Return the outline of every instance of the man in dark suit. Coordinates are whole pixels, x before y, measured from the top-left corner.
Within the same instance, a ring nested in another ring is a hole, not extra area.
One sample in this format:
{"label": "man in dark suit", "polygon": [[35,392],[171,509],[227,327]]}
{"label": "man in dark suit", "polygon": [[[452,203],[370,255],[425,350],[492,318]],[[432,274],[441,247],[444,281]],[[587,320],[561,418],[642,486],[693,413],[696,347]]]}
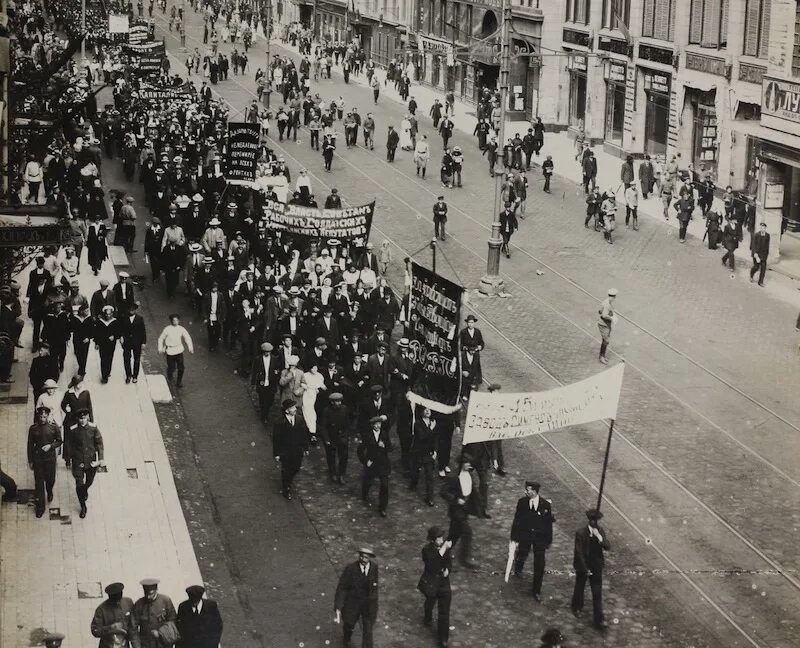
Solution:
{"label": "man in dark suit", "polygon": [[38,354],[31,361],[29,372],[29,380],[33,390],[34,404],[38,401],[39,396],[44,392],[44,385],[47,380],[51,379],[57,382],[59,377],[59,372],[57,359],[50,355],[50,347],[48,343],[42,342],[39,347]]}
{"label": "man in dark suit", "polygon": [[364,252],[361,257],[358,269],[371,268],[376,275],[380,275],[379,268],[379,263],[377,257],[373,252],[373,243],[367,243]]}
{"label": "man in dark suit", "polygon": [[344,647],[349,648],[355,624],[361,619],[362,629],[362,648],[373,648],[373,626],[377,619],[378,607],[379,577],[377,564],[374,560],[375,554],[371,548],[359,548],[359,559],[346,566],[338,582],[334,601],[335,623],[343,623]]}
{"label": "man in dark suit", "polygon": [[331,305],[323,307],[323,316],[316,321],[314,336],[324,338],[327,342],[328,348],[333,351],[338,351],[342,341],[338,323],[336,319],[333,315],[333,309]]}
{"label": "man in dark suit", "polygon": [[41,327],[43,319],[46,313],[45,305],[48,292],[53,283],[53,278],[48,270],[44,268],[45,259],[44,255],[36,256],[36,267],[30,272],[28,286],[26,295],[28,302],[28,312],[33,324],[33,349],[35,350],[39,344]]}
{"label": "man in dark suit", "polygon": [[463,397],[468,397],[473,388],[478,388],[481,384],[483,379],[480,358],[474,343],[469,343],[463,347],[461,359],[462,380],[461,385]]}
{"label": "man in dark suit", "polygon": [[223,629],[223,623],[216,601],[202,598],[205,590],[202,586],[195,585],[186,588],[188,599],[180,604],[177,611],[176,623],[181,639],[177,644],[178,648],[218,648],[220,643]]}
{"label": "man in dark suit", "polygon": [[416,588],[425,595],[424,612],[424,624],[429,626],[432,622],[433,607],[438,604],[437,619],[437,633],[440,648],[448,646],[449,636],[449,619],[451,599],[451,589],[449,577],[452,567],[452,543],[445,540],[445,531],[436,526],[429,528],[427,537],[428,543],[422,548],[422,557],[424,565],[424,570]]}
{"label": "man in dark suit", "polygon": [[589,521],[587,525],[577,530],[575,536],[573,566],[576,572],[576,580],[571,605],[573,613],[576,617],[580,615],[584,602],[584,592],[587,579],[589,580],[593,602],[593,620],[595,628],[602,630],[606,628],[607,624],[604,619],[602,604],[602,572],[604,565],[604,551],[610,550],[610,545],[606,537],[606,532],[598,523],[603,516],[601,512],[595,509],[588,509],[586,515]]}
{"label": "man in dark suit", "polygon": [[207,329],[209,349],[211,351],[215,351],[218,345],[223,325],[228,316],[228,310],[229,306],[227,296],[219,290],[219,285],[217,281],[213,281],[209,290],[203,297],[201,303],[201,314]]}
{"label": "man in dark suit", "polygon": [[118,283],[114,285],[113,290],[114,298],[118,313],[121,317],[128,313],[128,306],[135,302],[132,285],[129,282],[129,274],[123,271],[119,273],[119,279]]}
{"label": "man in dark suit", "polygon": [[462,347],[466,347],[472,344],[475,348],[475,352],[479,354],[485,347],[481,331],[475,325],[477,318],[473,315],[468,315],[465,320],[466,326],[460,331],[460,339]]}
{"label": "man in dark suit", "polygon": [[293,480],[301,468],[303,456],[308,453],[309,439],[309,431],[304,421],[298,416],[296,402],[291,399],[285,399],[282,404],[283,414],[280,419],[275,425],[273,432],[273,454],[276,460],[280,462],[281,468],[281,492],[288,501],[293,497],[291,489]]}
{"label": "man in dark suit", "polygon": [[386,417],[382,415],[376,415],[369,420],[370,428],[363,436],[362,444],[359,448],[359,456],[364,466],[362,481],[362,500],[368,504],[369,491],[373,481],[377,478],[380,484],[379,499],[379,512],[382,517],[386,518],[389,498],[389,478],[391,471],[391,463],[389,455],[390,444],[387,430],[382,427],[386,421]]}
{"label": "man in dark suit", "polygon": [[750,281],[753,282],[757,271],[759,274],[758,285],[764,287],[764,281],[767,268],[767,259],[769,252],[770,240],[770,236],[767,232],[767,226],[765,222],[761,222],[759,231],[752,236],[751,243],[751,251],[753,263],[750,272]]}
{"label": "man in dark suit", "polygon": [[470,516],[483,509],[481,498],[476,479],[473,473],[472,458],[470,454],[462,453],[461,464],[458,474],[449,477],[442,488],[441,495],[448,503],[448,513],[450,520],[448,538],[452,546],[461,541],[459,560],[461,564],[473,570],[478,566],[471,560],[472,552],[472,530],[469,521]]}
{"label": "man in dark suit", "polygon": [[355,355],[363,355],[367,353],[366,349],[366,345],[361,336],[360,330],[356,329],[352,329],[350,332],[350,339],[341,347],[339,355],[339,359],[343,366],[347,367],[353,363],[353,359]]}
{"label": "man in dark suit", "polygon": [[387,342],[379,342],[377,346],[377,351],[368,358],[366,365],[366,369],[370,385],[380,385],[383,389],[384,393],[389,393],[392,373],[392,367],[393,363],[391,357],[387,354],[388,346]]}
{"label": "man in dark suit", "polygon": [[280,374],[279,361],[272,355],[273,347],[271,343],[266,342],[260,345],[261,354],[255,358],[251,372],[251,384],[255,385],[258,396],[262,422],[266,424],[274,400],[278,385]]}
{"label": "man in dark suit", "polygon": [[116,310],[117,305],[115,296],[113,290],[109,289],[109,284],[108,280],[104,278],[100,278],[99,283],[100,287],[92,296],[90,302],[90,314],[95,318],[99,317],[105,306],[112,306]]}
{"label": "man in dark suit", "polygon": [[337,390],[330,393],[328,405],[324,409],[318,426],[324,445],[330,480],[340,484],[344,483],[349,452],[350,412],[349,408],[343,404],[344,396]]}
{"label": "man in dark suit", "polygon": [[303,327],[303,322],[298,313],[297,305],[289,304],[287,313],[278,318],[276,325],[276,338],[279,342],[283,335],[289,335],[295,338]]}
{"label": "man in dark suit", "polygon": [[533,596],[537,601],[541,601],[541,590],[545,566],[545,553],[552,542],[552,529],[555,519],[552,513],[550,502],[539,496],[540,488],[539,482],[533,481],[525,481],[525,496],[518,500],[511,530],[511,541],[518,543],[516,558],[514,565],[514,572],[518,577],[522,573],[525,561],[531,549],[533,550]]}
{"label": "man in dark suit", "polygon": [[387,432],[391,428],[389,415],[391,410],[389,401],[383,389],[380,385],[370,385],[368,394],[360,404],[360,418],[359,433],[363,436],[367,434],[371,428],[371,419],[377,416],[384,416],[384,421],[381,428]]}
{"label": "man in dark suit", "polygon": [[147,343],[144,318],[138,314],[139,302],[132,302],[127,305],[127,314],[121,318],[121,331],[124,367],[126,378],[126,384],[131,382],[137,383],[140,369],[142,347]]}

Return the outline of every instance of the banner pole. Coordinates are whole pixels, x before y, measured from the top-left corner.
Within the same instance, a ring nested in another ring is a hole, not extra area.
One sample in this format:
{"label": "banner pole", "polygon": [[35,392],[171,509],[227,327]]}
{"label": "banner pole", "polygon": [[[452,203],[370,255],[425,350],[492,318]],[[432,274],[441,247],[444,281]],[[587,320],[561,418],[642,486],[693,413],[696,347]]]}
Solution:
{"label": "banner pole", "polygon": [[436,239],[432,239],[430,243],[430,247],[432,251],[432,270],[435,275],[436,271]]}
{"label": "banner pole", "polygon": [[599,489],[596,509],[599,511],[601,506],[609,458],[611,444],[615,420],[611,419],[607,441]]}

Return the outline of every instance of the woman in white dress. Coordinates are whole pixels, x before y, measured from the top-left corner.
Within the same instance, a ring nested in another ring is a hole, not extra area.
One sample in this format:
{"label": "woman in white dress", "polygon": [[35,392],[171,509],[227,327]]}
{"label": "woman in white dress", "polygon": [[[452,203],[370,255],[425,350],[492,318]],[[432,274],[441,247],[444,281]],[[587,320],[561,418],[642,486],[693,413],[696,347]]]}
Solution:
{"label": "woman in white dress", "polygon": [[220,39],[223,43],[227,43],[229,39],[230,35],[230,30],[228,26],[227,25],[223,25],[220,31]]}
{"label": "woman in white dress", "polygon": [[326,390],[323,377],[320,373],[316,364],[312,364],[307,372],[305,372],[301,383],[304,387],[302,399],[302,413],[313,442],[316,438],[317,420],[317,415],[315,407],[318,393],[321,390]]}
{"label": "woman in white dress", "polygon": [[401,121],[400,130],[400,137],[399,144],[402,150],[410,151],[413,147],[411,135],[411,123],[407,116]]}

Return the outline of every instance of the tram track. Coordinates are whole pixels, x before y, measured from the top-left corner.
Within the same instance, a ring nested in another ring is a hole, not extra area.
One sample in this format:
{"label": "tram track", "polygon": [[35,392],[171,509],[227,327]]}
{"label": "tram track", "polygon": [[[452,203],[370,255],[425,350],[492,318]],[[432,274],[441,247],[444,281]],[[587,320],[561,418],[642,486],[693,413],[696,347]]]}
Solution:
{"label": "tram track", "polygon": [[[621,439],[645,461],[684,494],[700,506],[705,512],[769,566],[769,571],[780,575],[794,589],[800,591],[800,581],[788,570],[771,558],[722,516],[636,444],[618,427],[616,437]],[[698,583],[692,578],[693,570],[684,569],[661,547],[650,539],[647,533],[613,500],[606,498],[606,502],[649,548],[653,549],[670,568],[679,575],[723,618],[752,646],[765,646],[756,639]],[[629,368],[634,370],[687,409],[694,413],[793,485],[800,487],[800,483],[753,449],[737,439],[720,426],[652,377],[643,369],[628,363]],[[490,314],[472,302],[469,306],[481,315],[495,333],[540,373],[557,385],[563,384],[561,380],[495,325]],[[595,339],[587,330],[554,305],[544,300],[505,272],[502,277],[590,338]],[[350,167],[385,194],[415,213],[420,214],[414,206],[345,158],[337,154],[337,159]],[[593,480],[545,435],[542,439],[560,459],[592,489],[597,490]],[[581,286],[523,249],[516,247],[522,254],[550,270],[573,287],[594,300],[593,296]],[[373,224],[373,229],[383,236],[405,255],[409,254],[386,230]],[[290,152],[289,148],[271,138],[272,144],[301,167],[306,165]],[[457,237],[450,236],[452,240],[482,263],[483,256]],[[392,166],[392,174],[403,175],[421,189],[431,194],[430,189]],[[454,209],[486,231],[487,227],[459,208]],[[318,175],[308,171],[319,185],[330,189],[331,185]],[[626,317],[630,323],[657,341],[659,337]],[[250,96],[256,95],[234,78],[229,80]],[[760,403],[760,408],[786,424],[785,419]],[[664,340],[663,345],[682,357],[687,356]],[[215,93],[234,110],[238,110],[226,97],[214,89]],[[696,367],[714,376],[714,372],[693,361]],[[738,389],[720,378],[721,382],[738,393]],[[787,423],[791,428],[800,431],[797,426]],[[187,40],[198,41],[187,35]],[[177,60],[176,55],[168,54]]]}

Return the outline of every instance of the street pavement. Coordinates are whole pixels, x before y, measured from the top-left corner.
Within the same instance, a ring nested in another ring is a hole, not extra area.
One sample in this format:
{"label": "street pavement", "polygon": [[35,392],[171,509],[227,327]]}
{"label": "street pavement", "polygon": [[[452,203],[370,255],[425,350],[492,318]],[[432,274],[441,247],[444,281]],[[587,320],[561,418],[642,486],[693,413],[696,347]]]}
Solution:
{"label": "street pavement", "polygon": [[[551,624],[565,628],[575,646],[791,646],[797,634],[800,596],[794,540],[800,524],[796,391],[799,382],[793,326],[797,310],[792,299],[732,277],[697,239],[679,247],[673,228],[657,219],[644,221],[639,232],[620,229],[613,247],[582,225],[584,209],[580,189],[564,177],[555,180],[553,195],[540,192],[540,178],[532,175],[527,217],[513,241],[512,259],[501,261],[508,299],[482,299],[474,289],[484,269],[485,243],[494,211],[493,185],[473,139],[460,132],[452,140],[466,151],[464,189],[440,190],[435,160],[426,181],[416,179],[410,153],[399,152],[394,166],[386,164],[383,135],[388,124],[398,125],[405,108],[384,95],[376,108],[366,87],[336,78],[317,84],[326,99],[341,95],[363,114],[372,108],[378,126],[375,152],[340,146],[330,175],[301,130],[297,142],[274,142],[296,175],[299,166],[308,168],[319,200],[335,185],[348,205],[378,200],[372,241],[389,240],[397,254],[389,279],[400,286],[403,255],[423,247],[431,235],[430,208],[441,190],[450,204],[449,240],[439,245],[438,270],[468,287],[468,308],[478,315],[488,346],[482,358],[485,376],[513,391],[544,389],[581,379],[597,371],[597,305],[611,285],[618,287],[621,320],[612,337],[613,362],[626,358],[626,379],[613,443],[604,507],[612,544],[604,599],[612,627],[605,639],[570,615],[572,533],[585,522],[581,512],[596,499],[606,429],[591,425],[505,444],[510,477],[492,479],[492,520],[475,522],[479,573],[454,573],[453,646],[522,646]],[[426,526],[447,521],[444,502],[429,510],[394,474],[389,520],[382,520],[359,504],[353,478],[345,488],[329,486],[320,452],[309,458],[298,483],[299,501],[286,504],[277,498],[277,476],[246,390],[234,376],[235,354],[207,357],[200,325],[188,321],[200,348],[188,363],[187,384],[167,426],[160,417],[167,449],[191,443],[193,460],[172,458],[179,492],[192,493],[190,482],[198,474],[203,487],[185,507],[194,543],[205,533],[209,556],[224,555],[224,563],[208,566],[236,591],[229,603],[244,621],[236,632],[267,645],[323,645],[337,638],[329,618],[335,577],[361,541],[374,543],[384,573],[378,646],[425,645],[429,637],[420,622],[420,595],[414,590]],[[524,478],[539,478],[558,518],[542,606],[529,599],[527,582],[501,583],[510,521]],[[258,55],[252,49],[249,75],[232,78],[214,88],[238,111],[250,102]],[[167,304],[161,293],[148,287],[144,294],[151,331],[172,307],[189,315],[188,304]],[[196,14],[188,14],[187,45],[201,47],[202,27]],[[163,30],[175,67],[184,58],[170,34]],[[430,130],[434,161],[441,148]],[[275,627],[287,641],[270,642]],[[147,274],[141,258],[133,260],[140,274]],[[204,574],[208,564],[197,550]],[[210,517],[216,530],[203,526]]]}
{"label": "street pavement", "polygon": [[[103,436],[107,472],[99,472],[90,491],[87,518],[78,518],[79,507],[70,470],[59,458],[53,502],[48,505],[44,518],[36,519],[33,506],[33,472],[28,468],[26,454],[27,432],[33,420],[33,395],[26,404],[4,405],[0,410],[0,453],[5,471],[12,475],[21,490],[19,503],[4,503],[0,509],[0,645],[11,647],[38,645],[45,631],[58,631],[66,635],[65,648],[96,648],[98,640],[91,636],[90,624],[95,609],[105,597],[103,587],[117,581],[125,583],[125,594],[135,600],[143,595],[139,580],[152,576],[161,579],[160,590],[178,603],[186,598],[184,588],[202,582],[151,398],[151,390],[167,389],[162,375],[141,375],[138,384],[125,384],[122,366],[122,350],[118,345],[111,382],[101,385],[97,351],[90,350],[86,383],[92,397],[95,422]],[[85,251],[80,278],[81,293],[90,297],[99,285],[85,259]],[[70,350],[57,392],[61,398],[78,367]],[[18,354],[22,363],[28,362],[32,328],[27,325],[21,339],[26,348]],[[100,275],[115,284],[116,272],[110,260],[105,263]],[[27,272],[19,278],[25,295]]]}

